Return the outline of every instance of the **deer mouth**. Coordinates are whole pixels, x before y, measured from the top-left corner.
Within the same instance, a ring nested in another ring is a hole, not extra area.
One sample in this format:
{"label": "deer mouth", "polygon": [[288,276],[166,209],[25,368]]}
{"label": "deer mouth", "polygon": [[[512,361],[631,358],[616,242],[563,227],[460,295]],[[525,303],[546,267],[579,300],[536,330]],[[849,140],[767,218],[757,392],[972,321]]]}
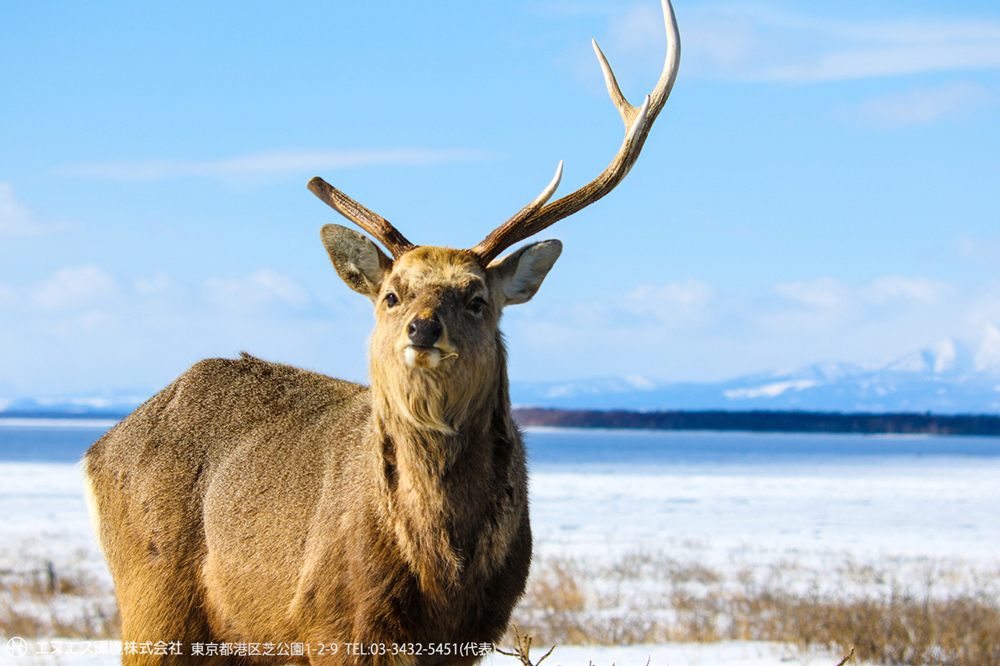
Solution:
{"label": "deer mouth", "polygon": [[410,344],[404,348],[404,359],[407,365],[414,368],[420,368],[433,369],[438,367],[442,361],[451,358],[459,358],[457,353],[444,350],[436,346],[423,346]]}

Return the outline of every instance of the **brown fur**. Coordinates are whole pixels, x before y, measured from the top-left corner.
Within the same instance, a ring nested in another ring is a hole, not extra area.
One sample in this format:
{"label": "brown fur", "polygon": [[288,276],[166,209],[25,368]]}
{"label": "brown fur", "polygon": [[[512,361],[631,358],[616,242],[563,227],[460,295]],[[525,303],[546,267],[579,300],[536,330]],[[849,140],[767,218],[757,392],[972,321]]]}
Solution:
{"label": "brown fur", "polygon": [[[498,327],[502,307],[531,297],[559,253],[558,241],[534,244],[484,269],[464,251],[421,246],[392,262],[356,231],[327,227],[323,236],[338,272],[352,288],[373,298],[377,320],[370,347],[372,389],[251,357],[200,361],[93,445],[83,460],[100,540],[113,575],[122,616],[124,641],[182,642],[184,656],[125,655],[125,664],[208,662],[191,654],[191,643],[338,643],[337,655],[245,658],[256,663],[411,664],[470,664],[476,656],[391,656],[392,645],[493,642],[504,633],[512,607],[523,591],[531,554],[525,450],[510,414],[505,349]],[[406,361],[407,324],[416,317],[436,318],[444,329],[435,349],[412,351],[418,362]],[[385,645],[391,653],[380,657],[347,654],[345,643]],[[469,302],[478,297],[487,303],[479,313]],[[213,662],[242,661],[218,656]],[[389,291],[399,300],[390,308]]]}

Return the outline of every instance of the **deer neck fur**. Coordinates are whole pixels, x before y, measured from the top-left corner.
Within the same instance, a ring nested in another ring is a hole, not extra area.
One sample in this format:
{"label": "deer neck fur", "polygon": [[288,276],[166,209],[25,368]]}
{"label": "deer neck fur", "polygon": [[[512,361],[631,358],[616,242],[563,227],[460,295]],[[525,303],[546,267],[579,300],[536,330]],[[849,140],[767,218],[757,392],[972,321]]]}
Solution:
{"label": "deer neck fur", "polygon": [[464,582],[487,575],[502,564],[520,526],[527,503],[523,443],[511,416],[503,341],[497,336],[497,359],[471,383],[461,376],[416,370],[405,373],[383,373],[374,359],[372,365],[372,441],[379,465],[380,511],[392,528],[397,547],[417,579],[423,594],[440,603],[463,587]]}

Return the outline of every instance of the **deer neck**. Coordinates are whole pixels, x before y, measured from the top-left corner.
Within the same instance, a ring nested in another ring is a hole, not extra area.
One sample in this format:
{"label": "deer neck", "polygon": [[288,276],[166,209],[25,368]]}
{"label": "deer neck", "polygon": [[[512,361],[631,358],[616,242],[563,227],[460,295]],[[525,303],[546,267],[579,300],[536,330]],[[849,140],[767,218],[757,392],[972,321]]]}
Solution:
{"label": "deer neck", "polygon": [[511,414],[505,366],[501,366],[481,391],[465,390],[457,396],[441,391],[440,399],[446,401],[460,397],[475,404],[424,405],[431,412],[462,415],[445,428],[429,427],[393,402],[400,390],[415,390],[412,386],[386,392],[373,381],[372,408],[372,434],[381,483],[381,509],[392,528],[396,543],[419,580],[422,590],[432,599],[445,600],[470,574],[487,570],[502,559],[507,537],[521,517],[516,505],[524,493],[508,491],[512,486],[523,487],[524,454]]}

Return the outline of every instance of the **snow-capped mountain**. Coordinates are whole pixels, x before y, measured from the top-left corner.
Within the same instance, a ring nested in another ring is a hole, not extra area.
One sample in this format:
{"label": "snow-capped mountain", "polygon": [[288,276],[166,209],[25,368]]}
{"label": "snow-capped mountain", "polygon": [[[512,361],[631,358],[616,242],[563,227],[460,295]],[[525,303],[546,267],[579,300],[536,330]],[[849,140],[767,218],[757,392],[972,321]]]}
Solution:
{"label": "snow-capped mountain", "polygon": [[941,414],[1000,413],[1000,328],[989,323],[973,342],[944,340],[929,348],[916,351],[879,365],[865,366],[847,363],[832,363],[813,365],[792,371],[755,374],[717,383],[658,383],[641,377],[511,385],[514,405],[580,409],[686,410],[791,410],[857,412],[931,412]]}
{"label": "snow-capped mountain", "polygon": [[[931,412],[937,414],[1000,414],[1000,328],[988,323],[972,341],[948,339],[881,364],[868,366],[849,363],[823,363],[788,371],[760,373],[714,383],[665,383],[638,376],[541,383],[512,382],[511,395],[514,406],[574,409],[677,410],[783,410],[855,412]],[[133,390],[74,396],[20,399],[0,399],[0,413],[127,414],[153,393]]]}
{"label": "snow-capped mountain", "polygon": [[0,398],[0,415],[6,413],[29,414],[53,414],[87,416],[96,415],[126,415],[152,395],[136,391],[125,391],[123,392],[103,392],[98,394],[72,395],[34,398]]}

